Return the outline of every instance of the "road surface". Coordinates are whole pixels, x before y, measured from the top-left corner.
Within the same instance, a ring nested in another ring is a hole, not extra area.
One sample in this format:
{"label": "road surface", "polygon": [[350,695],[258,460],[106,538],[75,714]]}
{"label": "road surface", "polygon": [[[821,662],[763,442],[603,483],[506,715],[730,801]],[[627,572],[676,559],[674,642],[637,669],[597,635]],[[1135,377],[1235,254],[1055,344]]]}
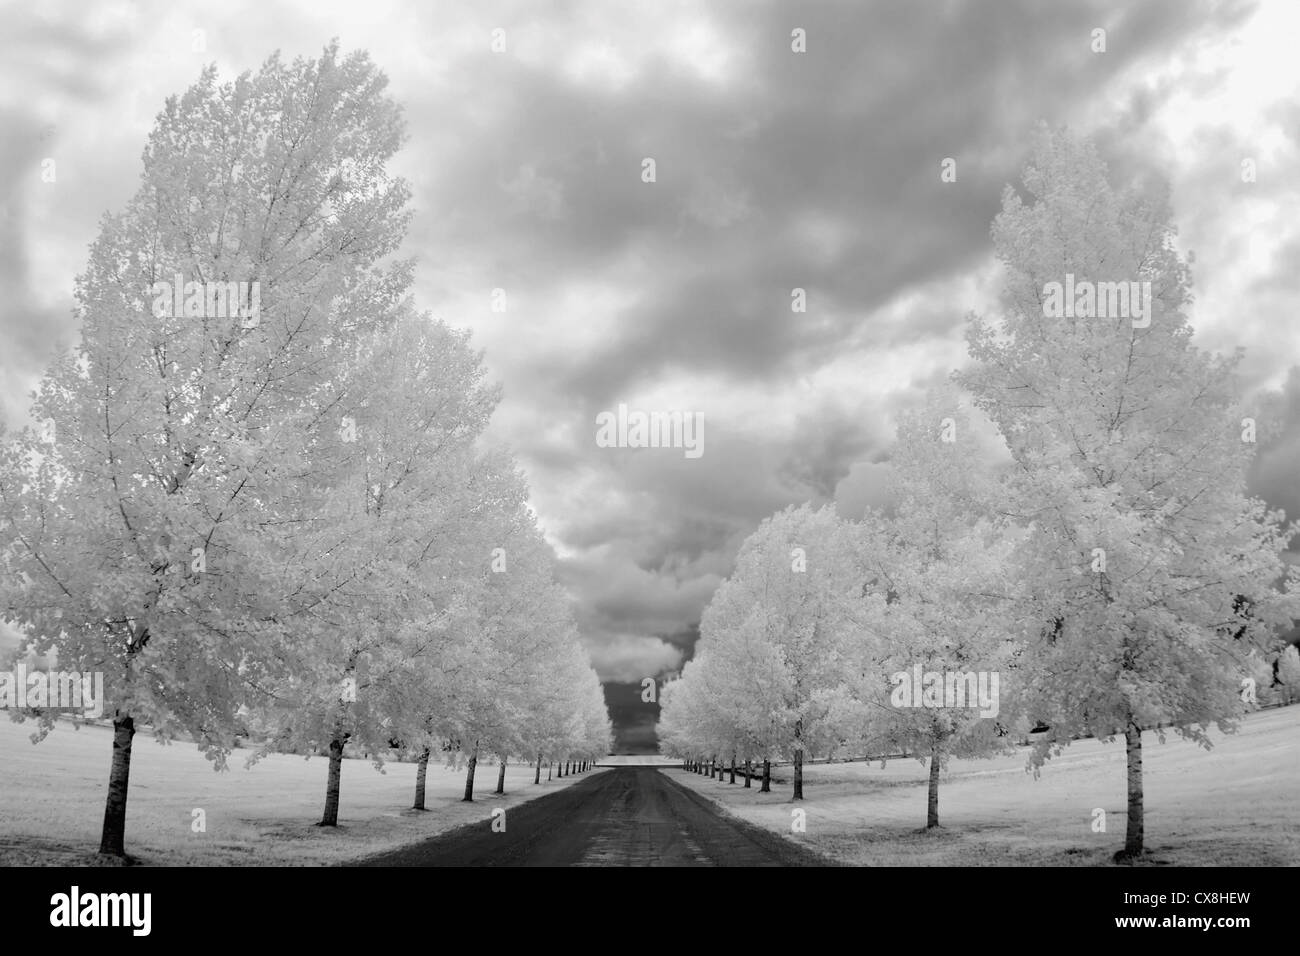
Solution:
{"label": "road surface", "polygon": [[361,865],[378,866],[803,866],[830,865],[828,860],[778,835],[723,814],[709,801],[653,767],[606,768],[560,791],[507,810],[505,832],[492,832],[490,797],[483,799],[484,820],[414,845],[364,859]]}

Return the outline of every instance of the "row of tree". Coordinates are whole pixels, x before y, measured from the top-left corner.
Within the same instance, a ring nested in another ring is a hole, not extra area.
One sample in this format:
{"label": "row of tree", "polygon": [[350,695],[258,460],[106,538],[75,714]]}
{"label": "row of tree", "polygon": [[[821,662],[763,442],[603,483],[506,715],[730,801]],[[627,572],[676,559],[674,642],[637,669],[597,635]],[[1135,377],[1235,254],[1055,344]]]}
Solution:
{"label": "row of tree", "polygon": [[[1114,187],[1091,144],[1044,128],[1023,177],[1030,203],[1009,188],[991,232],[1007,275],[1001,316],[968,322],[969,364],[920,408],[900,415],[892,466],[892,506],[848,521],[828,508],[795,507],[770,517],[741,547],[735,569],[706,610],[695,656],[663,690],[660,740],[667,751],[700,768],[721,761],[793,760],[794,798],[801,799],[804,753],[909,753],[929,761],[928,826],[936,826],[939,770],[952,755],[988,755],[1042,727],[1029,757],[1034,771],[1076,737],[1125,738],[1128,765],[1126,857],[1143,853],[1142,731],[1173,731],[1209,748],[1212,726],[1229,732],[1250,701],[1244,690],[1279,652],[1280,635],[1300,613],[1300,570],[1283,559],[1296,530],[1245,490],[1257,426],[1266,429],[1267,402],[1248,407],[1238,398],[1237,362],[1194,348],[1184,310],[1190,301],[1188,270],[1176,250],[1165,196]],[[1067,275],[1152,283],[1149,324],[1120,317],[1045,317],[1041,289]],[[964,701],[923,677],[931,672],[961,679]],[[996,707],[970,706],[982,674]],[[962,392],[972,400],[980,420],[963,411]]]}
{"label": "row of tree", "polygon": [[[575,623],[512,456],[485,446],[481,436],[499,399],[467,337],[411,307],[412,263],[393,258],[408,225],[408,186],[385,170],[404,133],[399,109],[384,92],[386,81],[362,53],[341,58],[333,45],[317,60],[267,61],[258,72],[220,86],[211,67],[184,96],[168,100],[147,143],[140,188],[122,212],[105,217],[76,290],[82,341],[50,366],[34,397],[31,426],[3,442],[0,464],[0,616],[20,629],[30,651],[51,657],[61,669],[103,672],[115,734],[101,852],[122,855],[132,739],[141,723],[162,741],[189,735],[219,769],[240,737],[256,742],[254,757],[273,750],[313,750],[330,755],[323,826],[336,824],[344,746],[379,755],[396,742],[421,761],[414,804],[423,807],[425,769],[432,753],[469,764],[468,797],[479,754],[578,762],[609,752],[610,728],[600,685],[579,643]],[[153,288],[177,275],[198,284],[257,283],[258,311],[155,309]]]}

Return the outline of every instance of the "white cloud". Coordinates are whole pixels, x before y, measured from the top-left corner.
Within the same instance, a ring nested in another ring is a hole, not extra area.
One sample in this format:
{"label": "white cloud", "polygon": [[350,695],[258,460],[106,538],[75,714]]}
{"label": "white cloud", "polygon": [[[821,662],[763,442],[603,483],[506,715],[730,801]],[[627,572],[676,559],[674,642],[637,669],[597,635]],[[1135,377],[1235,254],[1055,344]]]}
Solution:
{"label": "white cloud", "polygon": [[604,682],[637,683],[648,677],[656,678],[663,673],[679,669],[684,655],[681,650],[657,638],[620,634],[598,641],[588,641],[587,647],[594,667]]}

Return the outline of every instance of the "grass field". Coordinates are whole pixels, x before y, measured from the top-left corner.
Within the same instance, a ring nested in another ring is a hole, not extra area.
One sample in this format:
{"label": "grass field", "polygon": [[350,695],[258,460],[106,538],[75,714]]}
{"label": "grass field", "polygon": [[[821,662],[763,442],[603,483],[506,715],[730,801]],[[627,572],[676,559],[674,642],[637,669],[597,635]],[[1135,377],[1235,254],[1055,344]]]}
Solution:
{"label": "grass field", "polygon": [[[547,782],[544,767],[541,785],[534,785],[531,767],[507,765],[506,796],[494,796],[498,772],[496,764],[481,763],[476,774],[475,803],[462,803],[465,772],[430,763],[425,813],[409,810],[414,796],[415,764],[389,763],[380,774],[367,760],[344,760],[338,829],[315,827],[324,807],[327,760],[274,754],[246,771],[246,751],[234,751],[228,771],[217,773],[191,743],[161,746],[147,734],[137,734],[133,748],[126,837],[127,853],[146,865],[312,865],[332,863],[397,847],[476,820],[488,827],[494,807],[510,808],[542,794],[553,792],[600,770]],[[0,715],[0,865],[95,865],[111,756],[111,727],[85,726],[78,730],[62,724],[41,744],[30,743],[35,723],[16,724]],[[195,808],[205,811],[206,833],[192,830]]]}
{"label": "grass field", "polygon": [[[925,833],[927,768],[915,759],[886,764],[844,763],[809,766],[805,773],[806,834],[794,834],[789,766],[778,769],[786,782],[761,795],[756,780],[750,790],[724,783],[678,769],[664,772],[721,804],[727,811],[754,824],[777,831],[844,862],[859,865],[1110,865],[1112,855],[1123,846],[1126,821],[1124,744],[1122,739],[1106,746],[1094,740],[1077,741],[1060,756],[1048,762],[1038,780],[1025,771],[1026,751],[989,760],[954,760],[939,782],[940,830]],[[1216,734],[1211,752],[1170,735],[1162,746],[1154,733],[1143,734],[1146,844],[1156,864],[1300,866],[1300,705],[1249,714],[1235,736]],[[1093,832],[1094,808],[1105,810],[1106,832]]]}
{"label": "grass field", "polygon": [[[671,768],[663,771],[739,816],[845,862],[870,865],[1104,865],[1123,844],[1125,823],[1123,744],[1084,740],[1047,764],[1037,781],[1025,771],[1025,752],[985,761],[954,761],[940,785],[940,831],[924,832],[927,769],[918,761],[818,764],[806,769],[806,834],[793,834],[788,766],[776,771],[785,781],[767,795]],[[508,808],[578,781],[577,775],[533,785],[530,767],[508,766],[505,797],[493,796],[498,768],[486,763],[478,769],[475,803],[461,803],[465,772],[430,766],[426,814],[411,811],[415,766],[389,763],[381,775],[367,760],[345,760],[339,828],[317,828],[324,796],[326,761],[278,754],[244,770],[244,752],[235,752],[228,772],[216,773],[191,744],[161,745],[140,733],[134,745],[126,848],[141,863],[192,865],[313,865],[341,861],[397,847],[476,820],[487,826],[494,807]],[[1300,865],[1300,705],[1251,714],[1233,736],[1217,735],[1212,752],[1171,737],[1163,745],[1150,733],[1144,736],[1147,844],[1157,863],[1192,865]],[[94,864],[111,753],[110,729],[61,726],[38,746],[28,741],[34,725],[0,721],[0,865]],[[1092,831],[1094,807],[1106,811],[1106,832]],[[191,830],[196,807],[206,813],[206,833]]]}

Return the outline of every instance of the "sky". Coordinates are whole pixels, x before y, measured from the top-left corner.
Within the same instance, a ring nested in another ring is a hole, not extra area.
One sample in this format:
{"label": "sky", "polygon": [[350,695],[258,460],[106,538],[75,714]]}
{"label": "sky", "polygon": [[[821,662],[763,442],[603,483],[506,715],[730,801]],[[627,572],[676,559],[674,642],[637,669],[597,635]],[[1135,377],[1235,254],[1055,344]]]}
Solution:
{"label": "sky", "polygon": [[[1005,185],[1015,182],[1039,120],[1094,137],[1117,178],[1157,175],[1168,181],[1181,249],[1194,253],[1196,344],[1210,350],[1244,349],[1241,384],[1249,396],[1285,391],[1286,429],[1262,449],[1252,479],[1255,492],[1300,518],[1300,68],[1300,5],[1288,2],[826,2],[327,2],[183,3],[179,2],[0,4],[0,419],[21,426],[29,393],[52,354],[76,341],[71,292],[103,213],[122,207],[138,185],[141,149],[166,96],[183,92],[211,62],[228,81],[271,55],[316,56],[331,39],[371,54],[404,109],[410,135],[393,168],[412,184],[416,214],[403,253],[417,257],[415,301],[450,324],[469,328],[504,396],[489,437],[515,449],[608,698],[621,750],[653,750],[656,710],[641,701],[641,680],[674,673],[691,654],[701,613],[747,535],[770,513],[800,502],[834,502],[846,516],[885,502],[895,416],[965,361],[964,316],[992,309],[1001,282],[988,231]],[[600,447],[595,417],[621,405],[701,414],[704,452]],[[792,289],[805,289],[806,312],[792,312]],[[956,181],[940,181],[943,159],[955,160]],[[1254,161],[1257,180],[1242,183],[1241,160]]]}

